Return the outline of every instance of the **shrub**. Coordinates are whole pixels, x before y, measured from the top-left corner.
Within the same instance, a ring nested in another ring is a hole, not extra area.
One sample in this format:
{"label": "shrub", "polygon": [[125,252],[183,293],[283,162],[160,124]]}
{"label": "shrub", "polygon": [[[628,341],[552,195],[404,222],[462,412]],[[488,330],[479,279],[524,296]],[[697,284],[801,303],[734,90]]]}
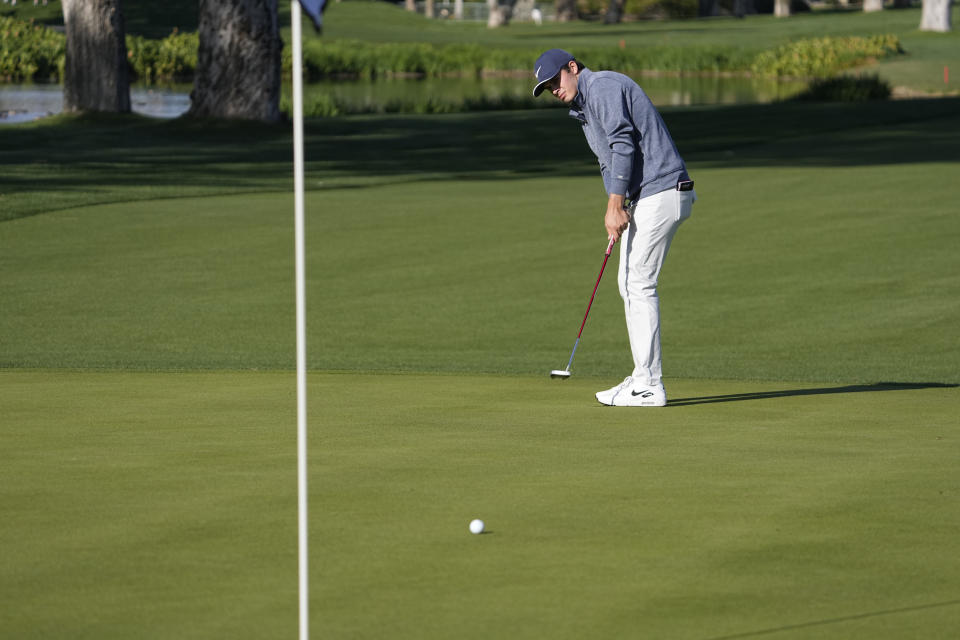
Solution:
{"label": "shrub", "polygon": [[[28,80],[62,80],[65,60],[66,40],[64,35],[30,21],[22,21],[11,18],[0,18],[0,79],[9,82],[18,82]],[[186,79],[193,75],[197,62],[198,37],[196,33],[181,33],[174,31],[171,35],[161,40],[152,40],[137,36],[126,37],[128,63],[135,76],[147,82],[163,79]]]}
{"label": "shrub", "polygon": [[[661,18],[679,19],[696,17],[698,13],[698,4],[696,0],[625,0],[623,10],[624,16],[655,16]],[[609,0],[577,0],[577,12],[583,17],[601,17],[605,15],[609,4]]]}
{"label": "shrub", "polygon": [[162,40],[152,40],[137,36],[128,36],[126,40],[129,63],[137,78],[147,82],[159,80],[186,79],[192,77],[196,69],[199,43],[197,33],[182,33],[175,31]]}
{"label": "shrub", "polygon": [[0,17],[0,79],[9,82],[17,82],[27,80],[54,80],[61,77],[65,53],[65,36],[32,21],[22,21],[11,18]]}
{"label": "shrub", "polygon": [[903,53],[899,40],[895,35],[888,34],[868,37],[826,37],[794,41],[757,55],[751,66],[753,72],[764,75],[822,78],[832,76],[839,72],[865,63],[872,59],[879,59],[889,55]]}
{"label": "shrub", "polygon": [[[485,49],[479,45],[461,44],[444,46],[419,43],[395,43],[373,44],[346,41],[322,42],[307,42],[304,48],[304,69],[308,79],[318,79],[347,75],[365,78],[394,74],[441,75],[478,75],[485,72],[530,72],[532,63],[541,50],[519,49]],[[725,46],[689,46],[685,47],[642,47],[626,48],[612,47],[577,50],[578,58],[592,69],[615,69],[623,72],[644,70],[684,72],[747,71],[756,56],[755,51]],[[284,50],[284,70],[289,74],[292,62],[289,52]]]}

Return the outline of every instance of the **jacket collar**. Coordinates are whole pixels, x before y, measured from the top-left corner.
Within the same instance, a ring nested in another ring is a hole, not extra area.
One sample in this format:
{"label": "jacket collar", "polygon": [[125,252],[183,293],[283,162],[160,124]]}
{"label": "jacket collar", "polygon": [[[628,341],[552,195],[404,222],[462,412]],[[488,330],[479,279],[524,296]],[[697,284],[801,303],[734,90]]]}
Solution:
{"label": "jacket collar", "polygon": [[589,88],[590,79],[592,72],[586,68],[582,68],[578,76],[577,94],[571,102],[571,108],[569,112],[570,116],[582,122],[586,122],[586,118],[584,114],[584,109],[586,98],[586,92]]}
{"label": "jacket collar", "polygon": [[586,100],[586,95],[589,91],[589,86],[592,79],[592,72],[587,68],[582,68],[578,76],[578,82],[577,84],[578,92],[571,104],[582,110]]}

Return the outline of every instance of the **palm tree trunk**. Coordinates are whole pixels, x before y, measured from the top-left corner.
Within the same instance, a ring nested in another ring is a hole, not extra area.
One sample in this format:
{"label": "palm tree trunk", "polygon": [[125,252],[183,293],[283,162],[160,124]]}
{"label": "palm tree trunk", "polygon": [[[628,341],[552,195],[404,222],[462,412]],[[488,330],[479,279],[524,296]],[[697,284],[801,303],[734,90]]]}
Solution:
{"label": "palm tree trunk", "polygon": [[950,0],[923,0],[922,7],[922,13],[920,29],[924,31],[947,32],[951,31],[951,4]]}

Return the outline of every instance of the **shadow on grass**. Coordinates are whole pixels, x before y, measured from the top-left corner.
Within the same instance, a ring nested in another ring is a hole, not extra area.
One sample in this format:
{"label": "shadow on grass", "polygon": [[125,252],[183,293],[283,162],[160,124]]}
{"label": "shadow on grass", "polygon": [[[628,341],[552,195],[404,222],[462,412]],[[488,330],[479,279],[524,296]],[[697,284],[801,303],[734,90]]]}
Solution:
{"label": "shadow on grass", "polygon": [[729,635],[714,637],[709,640],[735,640],[758,637],[780,633],[786,631],[791,631],[811,628],[883,616],[915,612],[937,608],[950,607],[960,605],[960,600],[953,600],[943,602],[864,613],[784,626]]}
{"label": "shadow on grass", "polygon": [[[292,139],[289,125],[190,120],[161,121],[135,116],[58,116],[45,122],[6,126],[0,139],[0,191],[7,200],[0,221],[79,204],[258,191],[292,190]],[[577,125],[561,108],[541,110],[433,115],[364,116],[310,120],[306,127],[307,189],[314,190],[429,180],[515,180],[535,177],[592,176],[598,169]],[[696,167],[847,166],[904,163],[955,162],[960,144],[960,98],[853,104],[777,104],[664,110],[664,116],[687,162]],[[57,201],[48,205],[34,194],[46,194]]]}
{"label": "shadow on grass", "polygon": [[670,407],[732,402],[802,396],[871,392],[912,390],[938,388],[956,388],[960,385],[943,383],[909,383],[881,382],[871,384],[849,385],[833,387],[785,390],[779,391],[744,393],[725,395],[672,399],[667,403]]}

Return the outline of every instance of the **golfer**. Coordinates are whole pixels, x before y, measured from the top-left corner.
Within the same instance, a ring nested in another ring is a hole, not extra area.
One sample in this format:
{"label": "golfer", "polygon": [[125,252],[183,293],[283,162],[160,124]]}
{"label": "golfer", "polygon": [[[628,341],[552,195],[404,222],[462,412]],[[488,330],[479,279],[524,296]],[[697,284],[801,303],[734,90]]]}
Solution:
{"label": "golfer", "polygon": [[541,54],[534,66],[537,83],[533,91],[535,98],[546,90],[571,107],[570,115],[580,122],[588,144],[597,158],[608,198],[604,222],[608,236],[621,241],[618,283],[625,307],[626,323],[635,369],[621,384],[596,394],[598,401],[609,406],[665,406],[667,399],[662,380],[659,304],[656,288],[659,275],[674,235],[681,223],[690,216],[696,196],[684,163],[661,117],[643,90],[630,77],[611,71],[590,71],[565,50],[551,49]]}

